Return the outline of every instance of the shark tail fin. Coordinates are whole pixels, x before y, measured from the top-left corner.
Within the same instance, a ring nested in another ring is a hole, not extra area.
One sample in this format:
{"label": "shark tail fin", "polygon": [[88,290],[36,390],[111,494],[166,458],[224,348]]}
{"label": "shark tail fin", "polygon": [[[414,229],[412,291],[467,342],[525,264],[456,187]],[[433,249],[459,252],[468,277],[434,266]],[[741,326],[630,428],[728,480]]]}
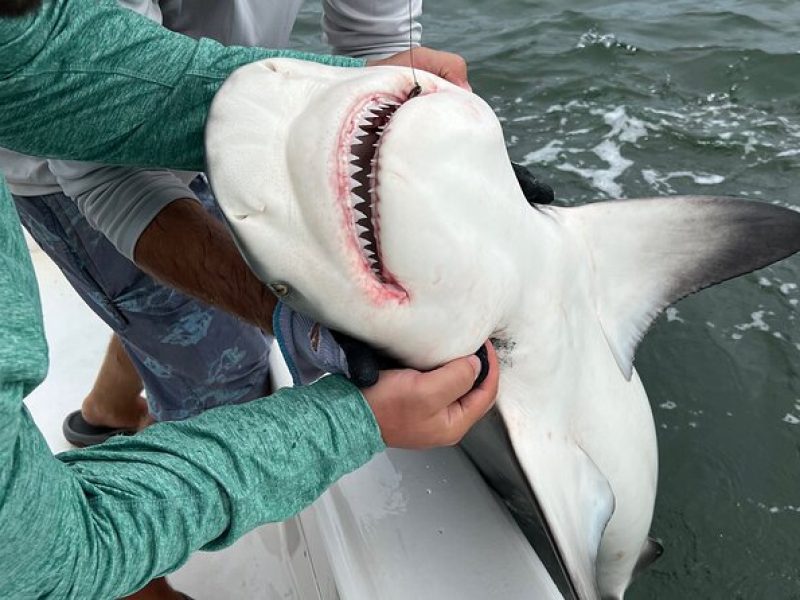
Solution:
{"label": "shark tail fin", "polygon": [[698,290],[765,266],[800,250],[800,213],[774,205],[726,197],[684,196],[680,197],[621,200],[595,203],[563,210],[564,221],[585,241],[592,260],[597,298],[597,312],[608,343],[623,374],[630,380],[636,347],[654,320],[665,307]]}

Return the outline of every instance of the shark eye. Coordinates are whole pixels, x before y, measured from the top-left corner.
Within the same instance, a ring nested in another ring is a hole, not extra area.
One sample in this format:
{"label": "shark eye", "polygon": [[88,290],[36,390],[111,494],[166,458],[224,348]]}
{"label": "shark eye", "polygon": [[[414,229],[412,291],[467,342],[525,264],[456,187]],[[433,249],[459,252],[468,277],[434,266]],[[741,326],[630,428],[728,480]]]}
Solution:
{"label": "shark eye", "polygon": [[376,176],[376,168],[379,143],[389,121],[400,105],[396,100],[383,100],[377,99],[364,107],[356,118],[356,126],[350,148],[350,191],[349,198],[359,245],[372,272],[381,282],[386,283],[379,250],[377,213]]}

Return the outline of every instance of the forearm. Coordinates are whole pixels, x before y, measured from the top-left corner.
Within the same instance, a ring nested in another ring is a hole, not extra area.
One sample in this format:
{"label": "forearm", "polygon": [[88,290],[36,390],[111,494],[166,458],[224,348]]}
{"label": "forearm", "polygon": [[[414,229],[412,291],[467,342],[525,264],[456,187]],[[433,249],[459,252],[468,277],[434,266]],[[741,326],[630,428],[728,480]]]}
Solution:
{"label": "forearm", "polygon": [[159,424],[134,437],[117,439],[95,448],[64,453],[54,460],[25,410],[17,453],[12,457],[17,485],[0,493],[0,526],[5,534],[0,554],[4,575],[0,580],[0,597],[114,598],[130,593],[154,577],[177,569],[197,548],[214,549],[227,545],[261,523],[288,519],[314,500],[334,481],[365,462],[384,447],[372,414],[358,391],[341,378],[329,377],[309,387],[283,390],[268,398],[237,406],[222,407],[186,421]]}
{"label": "forearm", "polygon": [[121,254],[134,261],[134,249],[139,237],[160,211],[177,199],[195,199],[194,194],[188,184],[197,173],[184,173],[186,177],[179,178],[175,172],[161,169],[141,169],[128,167],[112,166],[76,161],[48,160],[50,171],[54,174],[64,193],[72,199],[91,226],[105,235]]}
{"label": "forearm", "polygon": [[0,20],[0,105],[4,116],[0,120],[0,146],[34,155],[142,166],[194,170],[203,169],[203,129],[210,101],[223,81],[239,66],[261,59],[284,56],[344,66],[361,66],[363,61],[289,51],[258,48],[228,48],[209,40],[194,40],[169,31],[128,10],[122,10],[113,2],[89,0],[47,0],[33,17]]}
{"label": "forearm", "polygon": [[275,297],[247,266],[225,226],[208,214],[197,202],[184,199],[170,204],[160,212],[140,236],[134,254],[136,264],[158,279],[184,292],[240,317],[272,333],[272,312],[276,303]]}

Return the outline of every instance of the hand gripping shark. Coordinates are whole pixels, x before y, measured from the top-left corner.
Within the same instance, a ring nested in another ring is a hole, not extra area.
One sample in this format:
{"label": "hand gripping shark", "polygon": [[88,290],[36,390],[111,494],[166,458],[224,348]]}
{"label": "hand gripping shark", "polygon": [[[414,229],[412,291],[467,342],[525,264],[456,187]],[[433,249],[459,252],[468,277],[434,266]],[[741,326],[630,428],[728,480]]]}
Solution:
{"label": "hand gripping shark", "polygon": [[653,511],[657,477],[657,451],[653,419],[644,389],[633,367],[635,347],[660,311],[683,296],[780,259],[800,250],[800,214],[777,206],[720,197],[675,197],[600,202],[574,208],[528,206],[514,176],[498,120],[484,100],[429,74],[419,73],[423,94],[407,100],[413,82],[409,71],[401,68],[342,69],[276,58],[239,69],[222,87],[213,104],[206,129],[207,166],[213,187],[239,246],[256,275],[282,293],[291,306],[388,352],[415,368],[426,369],[472,352],[491,337],[501,359],[501,384],[496,408],[462,443],[486,479],[505,500],[566,597],[621,599],[636,569],[652,559],[653,548],[647,537]]}

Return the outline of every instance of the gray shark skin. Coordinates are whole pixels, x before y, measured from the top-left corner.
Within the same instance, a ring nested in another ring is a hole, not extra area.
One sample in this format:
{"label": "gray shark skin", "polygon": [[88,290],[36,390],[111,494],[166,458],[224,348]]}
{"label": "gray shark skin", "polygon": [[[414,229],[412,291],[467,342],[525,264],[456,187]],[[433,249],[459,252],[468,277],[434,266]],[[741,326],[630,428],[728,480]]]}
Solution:
{"label": "gray shark skin", "polygon": [[283,300],[334,328],[384,350],[417,369],[427,369],[474,351],[487,337],[495,343],[501,367],[497,406],[464,440],[462,446],[511,511],[547,567],[563,598],[621,599],[635,572],[659,556],[659,546],[648,538],[656,492],[657,452],[653,420],[645,391],[633,366],[635,348],[659,312],[676,300],[714,284],[764,266],[800,250],[800,214],[778,206],[729,198],[695,196],[606,201],[575,207],[529,207],[513,174],[498,119],[482,99],[428,73],[418,73],[423,93],[409,100],[414,82],[407,68],[340,69],[276,58],[242,68],[225,83],[213,103],[206,130],[206,152],[210,181],[239,247],[255,274],[267,284],[281,284],[289,291]]}

